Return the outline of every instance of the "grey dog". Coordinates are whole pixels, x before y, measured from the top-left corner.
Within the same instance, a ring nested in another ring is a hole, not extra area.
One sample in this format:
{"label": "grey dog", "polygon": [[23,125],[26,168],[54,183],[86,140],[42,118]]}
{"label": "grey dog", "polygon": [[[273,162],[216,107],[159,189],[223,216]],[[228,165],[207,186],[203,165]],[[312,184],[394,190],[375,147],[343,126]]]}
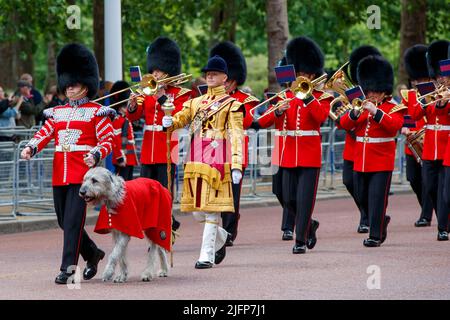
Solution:
{"label": "grey dog", "polygon": [[[80,189],[80,196],[90,205],[105,205],[109,214],[116,214],[116,208],[121,205],[125,196],[125,181],[119,176],[114,175],[105,168],[98,167],[89,170],[84,176],[83,183]],[[130,236],[120,231],[113,229],[112,234],[115,246],[109,256],[107,265],[102,276],[103,281],[108,281],[113,280],[114,282],[121,283],[126,281],[128,276],[128,269],[126,257],[126,250],[130,240]],[[141,276],[141,281],[151,281],[157,273],[161,277],[168,277],[168,272],[167,251],[147,238],[150,243],[147,260],[147,265]],[[119,274],[114,278],[116,264],[119,263],[120,269]],[[156,273],[156,263],[159,259],[160,270]]]}

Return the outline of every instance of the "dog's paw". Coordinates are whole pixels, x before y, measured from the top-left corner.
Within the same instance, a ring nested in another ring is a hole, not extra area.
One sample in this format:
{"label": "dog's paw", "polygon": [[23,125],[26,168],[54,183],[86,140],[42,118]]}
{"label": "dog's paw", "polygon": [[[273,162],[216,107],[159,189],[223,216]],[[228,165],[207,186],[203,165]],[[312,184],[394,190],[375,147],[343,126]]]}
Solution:
{"label": "dog's paw", "polygon": [[127,275],[123,274],[119,274],[121,275],[116,276],[113,281],[115,283],[123,283],[127,281]]}
{"label": "dog's paw", "polygon": [[153,276],[151,274],[144,272],[141,276],[141,280],[144,282],[149,282],[153,280]]}
{"label": "dog's paw", "polygon": [[158,276],[161,277],[168,277],[168,272],[166,271],[161,270],[158,272]]}
{"label": "dog's paw", "polygon": [[102,276],[102,280],[105,282],[111,281],[113,278],[114,274],[113,272],[109,272],[105,271]]}

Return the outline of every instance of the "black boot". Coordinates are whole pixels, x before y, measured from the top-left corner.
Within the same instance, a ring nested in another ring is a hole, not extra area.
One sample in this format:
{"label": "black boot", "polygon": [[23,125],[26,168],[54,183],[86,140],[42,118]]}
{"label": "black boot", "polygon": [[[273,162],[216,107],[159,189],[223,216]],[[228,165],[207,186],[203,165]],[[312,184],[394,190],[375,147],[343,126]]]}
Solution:
{"label": "black boot", "polygon": [[307,239],[306,245],[308,249],[313,249],[315,246],[317,242],[316,232],[319,226],[319,222],[315,220],[312,220],[310,227],[309,233]]}
{"label": "black boot", "polygon": [[306,251],[306,245],[302,242],[296,242],[296,243],[293,248],[293,254],[304,254]]}
{"label": "black boot", "polygon": [[75,282],[72,280],[74,279],[69,280],[69,278],[75,273],[68,273],[64,271],[61,271],[59,275],[55,278],[55,283],[58,284],[66,284],[70,282],[71,283]]}
{"label": "black boot", "polygon": [[428,220],[424,218],[421,218],[415,222],[415,227],[424,227],[429,226],[431,225],[431,221],[428,221]]}
{"label": "black boot", "polygon": [[84,270],[83,275],[83,279],[85,280],[89,280],[93,278],[97,273],[97,269],[99,261],[103,259],[106,253],[99,249],[97,249],[97,250],[93,257],[89,260],[88,259],[86,267]]}
{"label": "black boot", "polygon": [[282,240],[285,241],[289,241],[294,239],[293,231],[289,230],[285,230],[283,231]]}
{"label": "black boot", "polygon": [[370,232],[369,231],[369,226],[362,224],[361,223],[358,227],[357,232],[358,233],[362,234]]}
{"label": "black boot", "polygon": [[386,239],[387,235],[387,231],[388,223],[389,225],[391,219],[390,216],[385,216],[385,221],[382,235],[381,242],[381,244],[382,242],[383,244]]}
{"label": "black boot", "polygon": [[213,264],[211,262],[207,261],[197,261],[195,265],[195,268],[198,269],[203,269],[212,268]]}
{"label": "black boot", "polygon": [[440,241],[447,241],[449,240],[448,233],[447,231],[439,231],[438,233],[437,240]]}

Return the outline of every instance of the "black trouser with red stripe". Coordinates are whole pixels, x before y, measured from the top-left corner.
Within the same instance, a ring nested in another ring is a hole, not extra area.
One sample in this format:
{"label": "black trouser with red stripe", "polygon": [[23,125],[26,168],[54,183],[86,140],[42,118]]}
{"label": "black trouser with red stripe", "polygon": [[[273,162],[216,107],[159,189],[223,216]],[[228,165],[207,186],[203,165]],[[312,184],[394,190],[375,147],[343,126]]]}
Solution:
{"label": "black trouser with red stripe", "polygon": [[86,214],[86,203],[79,195],[79,190],[82,184],[71,184],[67,186],[57,186],[53,187],[53,196],[55,209],[59,226],[64,231],[64,235],[62,259],[60,270],[65,272],[71,266],[77,266],[80,253],[85,261],[91,260],[96,252],[97,248],[96,244],[91,240],[84,229]]}
{"label": "black trouser with red stripe", "polygon": [[433,208],[433,203],[430,196],[425,193],[423,188],[422,171],[422,164],[418,163],[415,157],[407,154],[406,157],[406,177],[410,184],[413,190],[417,197],[418,201],[421,206],[421,214],[419,219],[425,219],[431,222],[432,218]]}
{"label": "black trouser with red stripe", "polygon": [[425,160],[424,159],[422,168],[423,186],[426,194],[430,196],[434,208],[436,208],[437,215],[438,221],[438,231],[447,231],[448,225],[448,212],[445,204],[444,197],[444,171],[443,160],[437,160],[433,161]]}
{"label": "black trouser with red stripe", "polygon": [[296,242],[300,244],[305,244],[307,239],[308,232],[311,224],[311,218],[313,213],[316,197],[320,172],[320,168],[302,167],[298,167],[294,168],[283,168],[283,198],[284,208],[295,211],[295,224]]}
{"label": "black trouser with red stripe", "polygon": [[[232,240],[234,241],[236,239],[238,231],[238,224],[240,217],[240,198],[243,178],[240,182],[241,183],[237,184],[232,183],[232,188],[234,207],[235,212],[224,212],[221,214],[223,227],[226,231],[232,235]],[[242,174],[243,177],[245,170]]]}
{"label": "black trouser with red stripe", "polygon": [[450,166],[444,166],[444,188],[443,186],[444,201],[446,205],[447,217],[447,222],[448,228],[446,229],[450,232],[450,184]]}
{"label": "black trouser with red stripe", "polygon": [[115,170],[116,174],[120,176],[126,181],[132,180],[133,178],[133,176],[134,166],[129,166],[121,167],[117,165],[115,165]]}
{"label": "black trouser with red stripe", "polygon": [[281,167],[276,167],[276,173],[272,177],[272,192],[275,194],[283,209],[282,216],[281,231],[294,231],[295,223],[295,210],[287,208],[284,205],[282,196],[283,192],[282,188],[283,168]]}
{"label": "black trouser with red stripe", "polygon": [[370,225],[370,232],[369,237],[377,240],[381,240],[385,221],[386,210],[388,203],[388,199],[392,175],[392,171],[366,172],[358,172],[354,171],[355,185],[355,194],[362,208],[368,212]]}
{"label": "black trouser with red stripe", "polygon": [[359,224],[362,225],[369,226],[369,218],[367,213],[362,207],[359,203],[355,193],[354,173],[353,171],[354,161],[344,160],[343,167],[343,183],[350,194],[354,200],[355,203],[360,213],[360,219]]}

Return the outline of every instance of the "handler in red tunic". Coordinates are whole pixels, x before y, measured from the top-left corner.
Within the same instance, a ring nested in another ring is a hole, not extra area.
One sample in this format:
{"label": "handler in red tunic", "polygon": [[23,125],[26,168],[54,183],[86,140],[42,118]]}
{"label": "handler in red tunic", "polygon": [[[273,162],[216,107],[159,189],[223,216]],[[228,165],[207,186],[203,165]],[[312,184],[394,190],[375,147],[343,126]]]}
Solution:
{"label": "handler in red tunic", "polygon": [[115,116],[114,110],[89,101],[96,96],[99,80],[97,63],[92,53],[82,45],[76,44],[67,44],[60,52],[57,59],[58,88],[69,98],[69,102],[64,105],[45,110],[44,115],[48,118],[42,128],[36,133],[23,150],[21,155],[23,159],[29,159],[44,148],[51,140],[55,138],[55,152],[53,164],[53,194],[56,213],[59,225],[64,232],[64,243],[60,273],[54,281],[58,284],[66,284],[75,271],[74,267],[78,264],[79,253],[88,262],[83,274],[83,279],[88,280],[94,277],[97,271],[98,262],[104,257],[105,253],[96,246],[84,229],[86,213],[86,203],[79,195],[79,190],[84,176],[88,169],[96,165],[111,152],[113,141],[113,130],[109,116]]}
{"label": "handler in red tunic", "polygon": [[94,230],[96,233],[103,234],[108,233],[113,229],[120,231],[128,235],[142,239],[145,235],[152,241],[170,252],[171,219],[172,203],[170,193],[158,182],[154,180],[145,178],[136,178],[138,179],[124,182],[125,194],[122,204],[117,208],[113,214],[108,212],[105,205],[102,207]]}

